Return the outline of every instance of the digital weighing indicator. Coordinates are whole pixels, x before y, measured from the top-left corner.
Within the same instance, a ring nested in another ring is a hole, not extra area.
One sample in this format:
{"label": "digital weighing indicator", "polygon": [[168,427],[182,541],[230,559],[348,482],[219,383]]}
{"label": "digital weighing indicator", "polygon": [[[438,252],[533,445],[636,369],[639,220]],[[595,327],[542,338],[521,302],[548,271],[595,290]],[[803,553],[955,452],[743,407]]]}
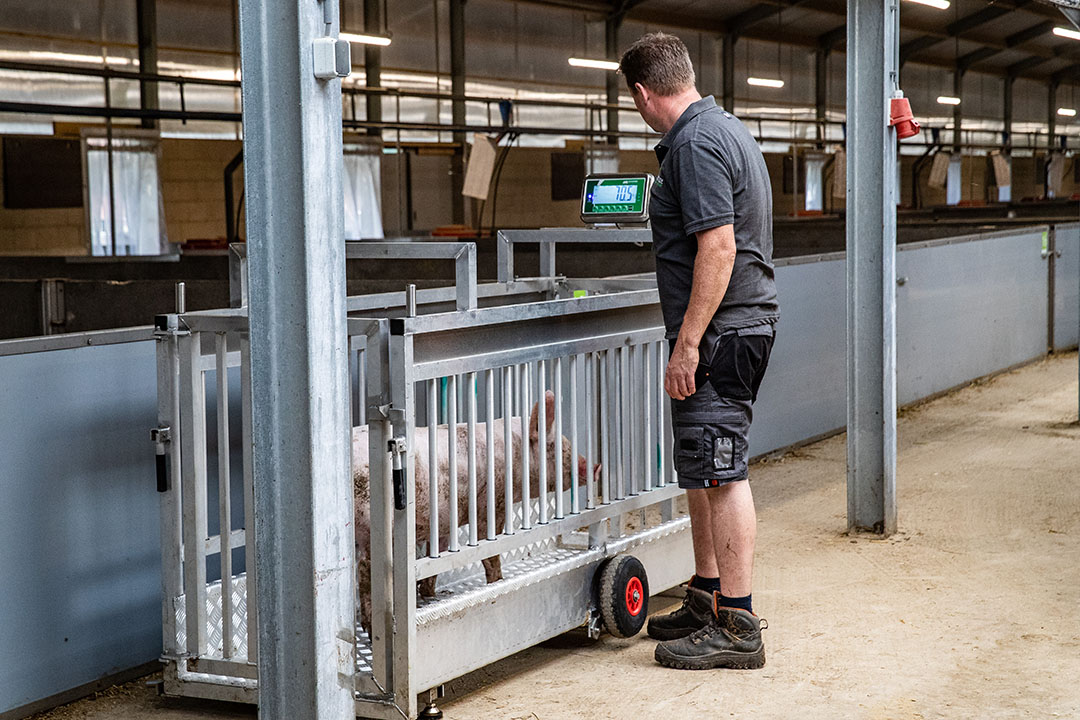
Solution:
{"label": "digital weighing indicator", "polygon": [[654,178],[651,174],[594,174],[586,177],[582,194],[581,217],[582,221],[589,224],[612,223],[646,223],[648,219],[648,205]]}

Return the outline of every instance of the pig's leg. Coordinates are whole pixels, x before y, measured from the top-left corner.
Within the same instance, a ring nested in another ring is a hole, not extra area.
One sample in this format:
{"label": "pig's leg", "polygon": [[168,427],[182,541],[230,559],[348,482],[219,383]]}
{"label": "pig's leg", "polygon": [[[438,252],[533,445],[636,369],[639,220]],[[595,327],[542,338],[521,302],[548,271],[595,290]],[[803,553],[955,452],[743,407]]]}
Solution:
{"label": "pig's leg", "polygon": [[485,572],[486,582],[490,584],[498,581],[502,579],[501,559],[500,555],[496,555],[482,560]]}
{"label": "pig's leg", "polygon": [[436,595],[436,582],[437,576],[433,576],[421,580],[417,582],[418,590],[421,596],[425,598],[434,598]]}

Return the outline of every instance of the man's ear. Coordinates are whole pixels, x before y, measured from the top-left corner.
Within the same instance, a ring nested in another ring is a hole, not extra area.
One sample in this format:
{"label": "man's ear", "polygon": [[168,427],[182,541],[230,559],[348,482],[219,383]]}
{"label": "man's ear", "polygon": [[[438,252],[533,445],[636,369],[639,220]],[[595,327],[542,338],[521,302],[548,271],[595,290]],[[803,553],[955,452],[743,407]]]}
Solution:
{"label": "man's ear", "polygon": [[633,94],[639,96],[643,102],[647,103],[649,99],[649,93],[647,89],[639,82],[634,84],[632,91]]}

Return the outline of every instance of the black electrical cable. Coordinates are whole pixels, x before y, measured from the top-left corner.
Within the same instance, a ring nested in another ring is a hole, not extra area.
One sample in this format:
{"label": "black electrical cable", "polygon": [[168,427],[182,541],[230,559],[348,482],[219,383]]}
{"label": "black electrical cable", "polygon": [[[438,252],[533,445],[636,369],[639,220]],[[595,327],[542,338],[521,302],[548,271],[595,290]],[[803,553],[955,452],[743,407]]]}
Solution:
{"label": "black electrical cable", "polygon": [[512,132],[509,136],[508,142],[503,148],[499,158],[497,160],[494,174],[494,178],[492,194],[492,207],[490,227],[491,232],[495,232],[495,227],[497,208],[497,198],[498,190],[501,179],[501,175],[509,150],[512,146],[520,137],[520,133]]}

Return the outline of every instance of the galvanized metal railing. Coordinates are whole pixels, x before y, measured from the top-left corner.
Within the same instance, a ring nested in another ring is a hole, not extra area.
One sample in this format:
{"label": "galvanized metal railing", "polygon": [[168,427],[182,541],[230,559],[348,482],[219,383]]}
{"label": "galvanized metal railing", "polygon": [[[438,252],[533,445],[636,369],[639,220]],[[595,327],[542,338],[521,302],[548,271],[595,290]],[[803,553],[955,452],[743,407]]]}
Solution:
{"label": "galvanized metal railing", "polygon": [[[603,558],[684,532],[688,523],[675,517],[675,498],[680,494],[665,447],[671,424],[661,382],[667,349],[655,290],[646,277],[574,281],[550,277],[475,286],[475,254],[446,246],[433,251],[456,260],[471,288],[444,288],[350,298],[348,326],[354,444],[367,441],[371,579],[357,590],[370,598],[371,618],[358,632],[357,713],[367,718],[416,714],[416,694],[588,620],[596,631],[598,619],[589,616],[591,577]],[[159,317],[159,430],[169,439],[170,475],[162,497],[165,681],[168,693],[255,703],[258,649],[253,502],[250,377],[246,307]],[[648,570],[657,590],[685,579],[686,563],[654,559]],[[518,615],[538,599],[529,586],[542,581],[556,594],[533,623],[521,625]],[[481,561],[496,557],[503,559],[505,582],[476,585]],[[417,598],[417,582],[439,577],[438,599]],[[420,486],[432,501],[418,513],[416,501]],[[641,511],[633,532],[623,530],[629,515]],[[234,494],[236,475],[243,478],[243,494]],[[386,253],[393,249],[372,246],[364,252]],[[460,643],[460,638],[480,636],[483,642]],[[231,518],[243,515],[243,528],[235,528]],[[239,432],[229,421],[240,414]],[[506,629],[485,634],[488,625]]]}

